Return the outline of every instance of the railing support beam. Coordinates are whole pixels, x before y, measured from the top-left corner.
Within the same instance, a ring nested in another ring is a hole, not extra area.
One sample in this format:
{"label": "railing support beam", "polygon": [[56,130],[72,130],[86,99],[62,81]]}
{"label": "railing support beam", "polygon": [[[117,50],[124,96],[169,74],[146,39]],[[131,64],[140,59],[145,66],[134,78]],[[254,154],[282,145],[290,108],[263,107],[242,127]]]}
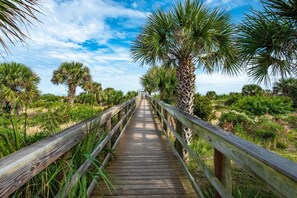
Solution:
{"label": "railing support beam", "polygon": [[[232,192],[232,180],[231,165],[231,161],[219,151],[216,148],[214,151],[214,171],[215,175],[221,182],[226,188],[229,192]],[[221,198],[220,194],[216,191],[215,192],[215,198]]]}

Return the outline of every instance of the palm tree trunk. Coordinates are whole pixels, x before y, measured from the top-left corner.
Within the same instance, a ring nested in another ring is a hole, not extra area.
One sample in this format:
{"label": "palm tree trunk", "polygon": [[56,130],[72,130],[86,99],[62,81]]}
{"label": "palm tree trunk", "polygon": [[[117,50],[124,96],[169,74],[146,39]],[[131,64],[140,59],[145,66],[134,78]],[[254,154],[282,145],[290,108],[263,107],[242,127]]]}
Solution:
{"label": "palm tree trunk", "polygon": [[[178,103],[177,105],[178,109],[182,111],[191,115],[193,115],[194,109],[194,104],[195,82],[195,68],[191,60],[182,60],[184,61],[180,61],[179,65],[176,70],[177,82],[177,87]],[[192,137],[192,132],[189,128],[184,128],[183,131],[183,136],[187,143],[188,144],[190,144]],[[184,149],[184,161],[188,161],[189,157],[187,152]]]}
{"label": "palm tree trunk", "polygon": [[69,84],[68,87],[68,100],[70,104],[73,104],[74,103],[74,99],[76,88],[76,86]]}

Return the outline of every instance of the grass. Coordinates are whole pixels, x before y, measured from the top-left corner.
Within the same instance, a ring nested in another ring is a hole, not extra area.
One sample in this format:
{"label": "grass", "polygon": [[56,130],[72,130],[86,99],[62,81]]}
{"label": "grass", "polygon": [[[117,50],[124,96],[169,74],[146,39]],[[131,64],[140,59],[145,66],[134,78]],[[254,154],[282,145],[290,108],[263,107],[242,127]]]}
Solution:
{"label": "grass", "polygon": [[[93,150],[101,141],[104,137],[106,133],[101,130],[97,127],[89,131],[84,139],[77,145],[34,177],[27,183],[17,190],[11,197],[54,197],[63,186],[67,184],[72,176],[78,168],[86,159],[90,159],[93,167],[83,176],[81,178],[77,184],[71,191],[68,197],[86,197],[86,190],[92,179],[95,176],[99,174],[109,186],[108,179],[104,170],[98,169],[98,164],[101,163],[99,159],[91,159],[90,154]],[[41,113],[33,113],[27,120],[27,115],[23,114],[20,115],[1,112],[0,123],[0,158],[8,155],[20,149],[47,137],[60,130],[61,124],[66,121],[71,121],[71,119],[62,119],[58,116],[63,116],[67,115],[74,117],[79,114],[78,118],[83,119],[92,115],[98,112],[98,107],[93,110],[89,111],[85,107],[85,105],[79,105],[70,111],[65,111],[60,107],[49,109],[40,114]],[[42,122],[47,121],[48,127],[42,127],[42,131],[29,135],[27,133],[28,125],[33,123],[42,126]],[[77,119],[74,121],[78,122],[81,121]],[[82,111],[81,108],[85,108]]]}
{"label": "grass", "polygon": [[[232,110],[232,104],[226,103],[230,98],[227,97],[216,100],[212,100],[215,116],[213,116],[215,119],[211,121],[224,129],[233,133],[238,136],[251,142],[274,152],[292,161],[297,162],[297,114],[296,109],[288,113],[273,115],[265,114],[260,116],[250,115]],[[269,198],[278,197],[268,188],[270,187],[259,180],[239,166],[231,162],[232,168],[232,182],[233,184],[232,195],[237,198],[250,197]],[[191,147],[201,158],[206,164],[210,171],[214,171],[213,158],[213,154],[214,152],[212,146],[199,138],[194,138],[192,142]],[[203,189],[205,197],[214,197],[214,189],[197,165],[194,161],[190,160],[188,167],[197,179],[196,180]]]}

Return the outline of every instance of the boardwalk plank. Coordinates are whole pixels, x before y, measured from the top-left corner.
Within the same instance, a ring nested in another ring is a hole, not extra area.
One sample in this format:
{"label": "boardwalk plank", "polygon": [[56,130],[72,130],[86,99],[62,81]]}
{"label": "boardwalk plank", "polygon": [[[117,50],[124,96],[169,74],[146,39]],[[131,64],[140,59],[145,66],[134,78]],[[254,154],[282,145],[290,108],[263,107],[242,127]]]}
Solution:
{"label": "boardwalk plank", "polygon": [[115,153],[116,157],[110,163],[106,170],[107,170],[114,189],[111,192],[104,182],[100,181],[98,186],[94,190],[91,196],[92,198],[107,197],[161,197],[197,197],[187,177],[176,158],[160,128],[153,117],[146,100],[142,100],[140,105],[133,116],[129,125],[125,132]]}

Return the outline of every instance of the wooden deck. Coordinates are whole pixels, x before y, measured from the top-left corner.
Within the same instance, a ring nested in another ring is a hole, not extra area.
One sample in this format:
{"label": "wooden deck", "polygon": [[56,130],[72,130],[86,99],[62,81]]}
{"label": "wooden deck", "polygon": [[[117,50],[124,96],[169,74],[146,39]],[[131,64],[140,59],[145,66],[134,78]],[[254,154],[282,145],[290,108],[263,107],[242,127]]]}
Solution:
{"label": "wooden deck", "polygon": [[129,125],[125,132],[115,153],[117,157],[110,162],[110,165],[106,168],[109,174],[109,177],[113,186],[112,191],[107,187],[104,182],[100,181],[98,186],[96,186],[91,196],[92,198],[99,197],[197,197],[184,171],[176,158],[160,128],[150,110],[148,102],[143,99],[140,104],[131,120]]}

